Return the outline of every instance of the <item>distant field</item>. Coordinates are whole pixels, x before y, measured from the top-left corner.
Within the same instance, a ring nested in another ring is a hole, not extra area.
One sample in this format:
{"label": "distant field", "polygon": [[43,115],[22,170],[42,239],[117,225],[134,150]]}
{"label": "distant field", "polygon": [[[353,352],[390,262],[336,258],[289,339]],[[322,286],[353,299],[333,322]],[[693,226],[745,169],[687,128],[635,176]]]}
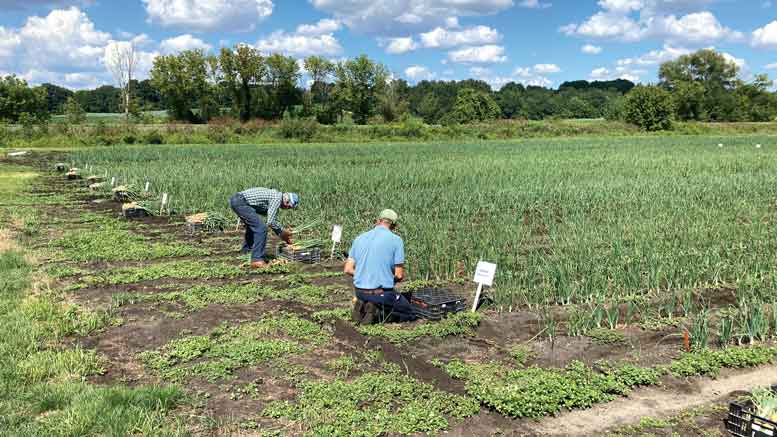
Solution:
{"label": "distant field", "polygon": [[[93,123],[102,122],[110,124],[111,123],[118,123],[124,121],[124,114],[114,113],[87,113],[87,123]],[[165,119],[167,116],[167,111],[146,111],[142,113],[146,116],[150,116],[159,119]],[[56,123],[66,123],[66,115],[52,115],[52,121]]]}
{"label": "distant field", "polygon": [[[101,148],[76,152],[73,156],[79,167],[89,164],[123,182],[142,186],[148,179],[153,190],[170,192],[174,208],[186,212],[216,210],[231,215],[226,202],[231,194],[249,186],[267,186],[301,193],[301,210],[282,214],[282,222],[297,224],[317,219],[345,225],[345,244],[370,226],[371,220],[380,209],[392,207],[401,215],[400,232],[405,239],[413,277],[450,278],[460,271],[470,272],[479,259],[498,262],[497,297],[498,304],[554,302],[563,304],[640,296],[659,289],[678,291],[722,285],[775,290],[777,282],[774,269],[777,262],[777,137],[675,137],[539,139],[505,143],[456,144],[304,145],[262,146],[162,146]],[[328,225],[319,228],[319,236],[328,238]]]}

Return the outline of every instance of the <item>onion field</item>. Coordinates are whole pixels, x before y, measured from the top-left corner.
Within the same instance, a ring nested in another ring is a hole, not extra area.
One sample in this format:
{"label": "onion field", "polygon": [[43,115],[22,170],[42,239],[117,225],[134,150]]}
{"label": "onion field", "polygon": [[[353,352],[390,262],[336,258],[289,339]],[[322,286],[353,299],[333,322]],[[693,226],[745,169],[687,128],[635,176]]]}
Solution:
{"label": "onion field", "polygon": [[143,187],[149,181],[152,193],[169,193],[173,209],[180,213],[217,211],[232,217],[227,201],[233,193],[256,185],[300,193],[300,209],[281,213],[282,224],[298,225],[320,220],[328,224],[316,230],[319,238],[328,238],[332,223],[344,225],[344,250],[358,233],[368,229],[375,215],[384,208],[393,208],[400,214],[399,232],[405,240],[410,276],[414,279],[470,278],[478,259],[499,264],[493,294],[496,305],[584,304],[605,301],[622,301],[661,293],[725,287],[739,290],[772,291],[777,289],[777,141],[772,137],[660,137],[543,139],[504,143],[437,144],[212,146],[134,146],[85,149],[70,154],[74,165],[116,179],[116,183]]}

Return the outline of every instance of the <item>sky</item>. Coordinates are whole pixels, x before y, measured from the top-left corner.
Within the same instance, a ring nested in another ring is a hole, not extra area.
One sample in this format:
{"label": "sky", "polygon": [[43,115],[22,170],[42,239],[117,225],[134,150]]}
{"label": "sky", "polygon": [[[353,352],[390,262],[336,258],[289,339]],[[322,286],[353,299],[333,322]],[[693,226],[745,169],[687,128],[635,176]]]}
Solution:
{"label": "sky", "polygon": [[566,80],[605,80],[623,78],[642,83],[656,82],[658,65],[701,48],[715,48],[739,66],[744,80],[765,72],[777,80],[777,0],[495,0],[0,0],[0,75],[15,74],[34,84],[48,82],[78,90],[114,83],[105,63],[117,46],[134,44],[139,53],[138,77],[146,78],[156,56],[199,47],[214,54],[223,47],[249,43],[264,53],[280,52],[296,58],[319,54],[335,61],[364,54],[386,65],[394,75],[415,83],[421,80],[457,80],[471,78],[487,81],[495,90],[510,81],[556,88]]}

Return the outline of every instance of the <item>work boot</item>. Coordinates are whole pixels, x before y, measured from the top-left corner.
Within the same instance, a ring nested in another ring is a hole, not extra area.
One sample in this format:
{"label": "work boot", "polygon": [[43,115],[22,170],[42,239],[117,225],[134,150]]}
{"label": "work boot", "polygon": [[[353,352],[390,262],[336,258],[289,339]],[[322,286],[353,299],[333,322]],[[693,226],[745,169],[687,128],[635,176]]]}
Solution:
{"label": "work boot", "polygon": [[267,267],[268,266],[267,262],[263,261],[264,260],[258,260],[260,261],[255,261],[251,262],[251,266],[250,264],[251,269],[262,269]]}
{"label": "work boot", "polygon": [[361,322],[362,325],[367,325],[374,324],[378,320],[378,316],[379,308],[375,303],[371,302],[365,302],[363,305],[364,311],[363,316]]}
{"label": "work boot", "polygon": [[352,320],[357,324],[361,324],[365,312],[364,306],[364,302],[357,298],[353,298]]}

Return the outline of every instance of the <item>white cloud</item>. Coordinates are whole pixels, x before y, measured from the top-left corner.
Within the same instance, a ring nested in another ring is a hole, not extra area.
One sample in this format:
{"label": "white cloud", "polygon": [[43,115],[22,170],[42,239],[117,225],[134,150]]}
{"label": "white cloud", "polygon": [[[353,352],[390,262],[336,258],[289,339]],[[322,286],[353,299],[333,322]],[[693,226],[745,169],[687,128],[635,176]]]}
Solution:
{"label": "white cloud", "polygon": [[457,17],[447,17],[445,21],[445,27],[448,28],[459,28],[460,26],[459,21]]}
{"label": "white cloud", "polygon": [[413,81],[430,80],[437,76],[426,67],[417,65],[413,65],[405,70],[405,76],[409,79]]}
{"label": "white cloud", "polygon": [[[581,23],[561,27],[560,31],[568,35],[588,38],[611,39],[632,42],[652,38],[683,43],[699,43],[719,41],[739,41],[745,38],[743,34],[721,24],[715,15],[706,10],[698,11],[693,10],[707,4],[711,0],[601,0],[597,3],[602,9]],[[678,16],[672,12],[684,13]]]}
{"label": "white cloud", "polygon": [[459,31],[445,29],[440,26],[428,32],[420,34],[421,44],[427,48],[450,48],[463,45],[478,45],[493,44],[501,40],[501,36],[498,31],[487,26],[480,25]]}
{"label": "white cloud", "polygon": [[522,0],[519,4],[520,7],[532,9],[543,9],[551,7],[552,5],[551,3],[547,3],[536,0]]}
{"label": "white cloud", "polygon": [[777,48],[777,20],[771,22],[765,26],[757,29],[752,34],[752,45],[756,47],[771,48]]}
{"label": "white cloud", "polygon": [[90,68],[96,65],[105,46],[110,41],[110,34],[97,30],[86,14],[74,7],[64,10],[53,10],[45,17],[31,16],[18,33],[21,43],[27,53],[19,62],[32,68],[51,67],[76,68]]}
{"label": "white cloud", "polygon": [[386,47],[385,51],[390,54],[403,54],[415,50],[419,47],[412,37],[401,37],[397,38],[390,38],[382,41],[381,44],[385,45]]}
{"label": "white cloud", "polygon": [[603,49],[601,47],[590,44],[585,44],[581,49],[582,52],[586,54],[593,54],[591,55],[599,54],[601,53]]}
{"label": "white cloud", "polygon": [[212,47],[211,45],[189,34],[185,34],[165,40],[160,43],[160,52],[167,54],[176,53],[188,50],[200,49],[208,52]]}
{"label": "white cloud", "polygon": [[538,74],[552,74],[561,72],[561,69],[555,64],[538,64],[533,67],[533,71]]}
{"label": "white cloud", "polygon": [[604,67],[594,69],[589,75],[589,78],[593,80],[605,80],[610,78],[611,74],[610,70]]}
{"label": "white cloud", "polygon": [[251,31],[256,28],[256,24],[272,14],[274,6],[272,0],[142,0],[145,6],[149,21],[167,27],[180,27],[190,31]]}
{"label": "white cloud", "polygon": [[655,19],[655,28],[648,27],[659,36],[679,41],[690,42],[701,42],[725,40],[730,40],[734,41],[743,39],[743,34],[722,25],[718,20],[711,12],[703,11],[704,12],[692,13],[679,18],[672,15]]}
{"label": "white cloud", "polygon": [[643,70],[633,70],[627,67],[620,66],[612,70],[605,67],[595,68],[589,75],[589,80],[596,81],[604,81],[618,79],[628,80],[632,82],[638,82],[641,80],[641,76],[647,73]]}
{"label": "white cloud", "polygon": [[768,70],[777,70],[777,63],[773,63],[765,66],[764,68]]}
{"label": "white cloud", "polygon": [[294,56],[321,55],[338,55],[343,51],[342,47],[337,39],[332,34],[318,35],[311,35],[292,34],[281,31],[277,31],[257,42],[256,46],[262,53],[275,53],[279,52]]}
{"label": "white cloud", "polygon": [[1,26],[0,27],[0,58],[13,56],[14,53],[21,44],[21,40],[19,35],[15,32],[8,30]]}
{"label": "white cloud", "polygon": [[483,45],[485,46],[473,47],[466,47],[458,50],[450,51],[448,54],[448,59],[455,63],[499,63],[506,62],[507,58],[504,54],[504,47],[496,45]]}
{"label": "white cloud", "polygon": [[341,24],[338,20],[328,19],[323,19],[312,25],[306,24],[298,26],[297,31],[298,34],[309,35],[313,35],[330,34],[337,31],[341,29]]}
{"label": "white cloud", "polygon": [[657,65],[665,62],[674,60],[684,55],[691,53],[691,50],[681,47],[675,47],[665,44],[662,50],[653,50],[643,55],[636,58],[627,58],[618,60],[617,64],[621,66],[638,65],[642,66],[651,65]]}
{"label": "white cloud", "polygon": [[399,32],[405,32],[409,29],[420,30],[446,24],[453,17],[478,16],[491,15],[506,10],[514,5],[513,0],[392,0],[386,1],[364,0],[308,0],[315,8],[332,14],[350,28],[362,32],[381,35],[394,36]]}
{"label": "white cloud", "polygon": [[21,28],[15,29],[0,28],[0,56],[4,70],[9,70],[34,84],[45,82],[57,83],[76,89],[91,87],[114,82],[106,67],[106,54],[118,45],[134,44],[137,49],[138,62],[136,78],[141,79],[145,78],[157,53],[156,51],[147,51],[143,48],[155,45],[148,35],[143,34],[134,36],[127,33],[125,41],[115,41],[109,33],[98,30],[86,14],[77,8],[55,9],[45,16],[29,16]]}

